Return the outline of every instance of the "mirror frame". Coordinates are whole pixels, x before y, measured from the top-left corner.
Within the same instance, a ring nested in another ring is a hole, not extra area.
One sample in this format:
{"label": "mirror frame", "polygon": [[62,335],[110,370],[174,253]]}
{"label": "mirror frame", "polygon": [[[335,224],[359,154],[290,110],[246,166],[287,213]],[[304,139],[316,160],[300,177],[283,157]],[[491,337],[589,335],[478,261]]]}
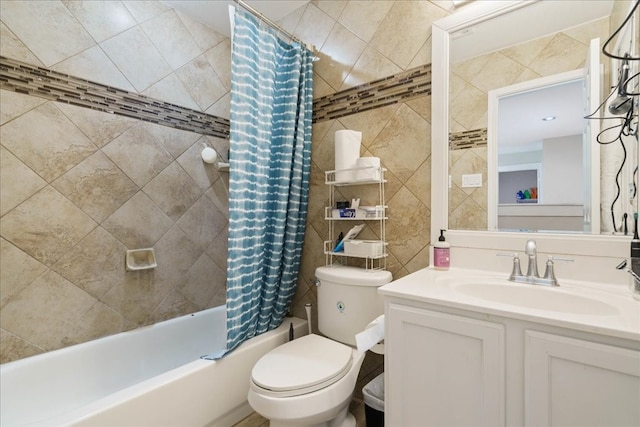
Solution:
{"label": "mirror frame", "polygon": [[[479,23],[524,7],[536,2],[537,0],[505,1],[475,2],[466,6],[460,11],[433,23],[432,28],[432,123],[431,212],[431,243],[436,242],[441,229],[448,230],[449,134],[449,86],[450,34]],[[593,256],[628,257],[630,236],[598,235],[593,234],[531,233],[461,230],[449,230],[446,237],[453,247],[462,247],[470,249],[489,249],[499,251],[522,251],[527,238],[536,238],[539,248],[559,254]],[[433,266],[433,252],[431,248],[430,262]]]}

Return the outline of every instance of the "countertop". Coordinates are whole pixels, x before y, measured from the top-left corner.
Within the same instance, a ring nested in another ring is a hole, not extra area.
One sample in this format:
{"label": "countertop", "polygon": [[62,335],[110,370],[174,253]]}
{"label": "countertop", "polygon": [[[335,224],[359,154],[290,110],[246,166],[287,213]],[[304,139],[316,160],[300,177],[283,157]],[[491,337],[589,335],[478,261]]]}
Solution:
{"label": "countertop", "polygon": [[559,279],[560,287],[553,287],[511,282],[507,280],[510,273],[495,273],[477,270],[453,268],[447,271],[439,271],[430,267],[418,271],[381,287],[378,291],[385,297],[398,298],[534,322],[633,340],[640,341],[640,301],[634,299],[628,287],[617,285],[597,284]]}

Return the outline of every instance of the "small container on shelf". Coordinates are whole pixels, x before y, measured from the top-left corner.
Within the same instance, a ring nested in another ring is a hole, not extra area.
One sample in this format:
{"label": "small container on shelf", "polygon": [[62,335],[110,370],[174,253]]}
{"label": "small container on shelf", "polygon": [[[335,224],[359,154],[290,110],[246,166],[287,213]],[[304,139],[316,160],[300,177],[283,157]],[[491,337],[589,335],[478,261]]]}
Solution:
{"label": "small container on shelf", "polygon": [[354,239],[345,242],[344,247],[344,252],[346,256],[366,257],[373,258],[381,256],[384,254],[384,242],[377,240],[358,240]]}

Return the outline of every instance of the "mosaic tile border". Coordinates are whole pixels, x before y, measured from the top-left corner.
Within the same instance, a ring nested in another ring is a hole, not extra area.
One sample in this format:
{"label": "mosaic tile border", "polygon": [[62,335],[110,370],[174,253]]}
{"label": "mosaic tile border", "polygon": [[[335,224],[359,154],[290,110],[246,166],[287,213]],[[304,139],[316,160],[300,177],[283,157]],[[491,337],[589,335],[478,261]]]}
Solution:
{"label": "mosaic tile border", "polygon": [[484,128],[461,132],[450,133],[449,140],[449,146],[450,150],[456,150],[480,147],[487,147],[487,129]]}
{"label": "mosaic tile border", "polygon": [[[51,100],[142,120],[179,129],[216,137],[229,139],[230,123],[228,119],[215,116],[113,87],[0,56],[0,88]],[[431,94],[431,64],[426,64],[406,71],[370,82],[314,100],[313,105],[313,122],[326,121],[394,104],[414,98]]]}
{"label": "mosaic tile border", "polygon": [[314,100],[313,113],[313,123],[334,119],[394,104],[414,98],[431,94],[431,64],[427,64],[393,75],[325,96]]}
{"label": "mosaic tile border", "polygon": [[153,123],[221,138],[229,138],[229,120],[166,102],[153,99],[137,93],[133,93],[112,87],[0,56],[0,88],[91,109],[138,119]]}

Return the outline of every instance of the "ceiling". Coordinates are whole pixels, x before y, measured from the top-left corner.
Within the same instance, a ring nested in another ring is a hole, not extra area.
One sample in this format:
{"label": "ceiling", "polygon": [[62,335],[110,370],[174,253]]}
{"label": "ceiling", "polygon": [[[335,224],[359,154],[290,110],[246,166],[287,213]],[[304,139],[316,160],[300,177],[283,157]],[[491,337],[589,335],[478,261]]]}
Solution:
{"label": "ceiling", "polygon": [[[499,99],[499,106],[498,141],[500,153],[523,151],[528,151],[533,147],[540,146],[543,139],[572,135],[582,134],[586,124],[584,109],[584,96],[583,89],[584,81],[580,80],[560,84],[505,97]],[[556,120],[542,121],[546,116],[553,116]]]}
{"label": "ceiling", "polygon": [[[179,11],[210,27],[223,35],[230,36],[230,30],[228,6],[236,3],[231,0],[164,0],[165,3]],[[302,6],[308,3],[309,0],[246,0],[247,4],[257,10],[268,18],[273,21],[277,21]]]}

